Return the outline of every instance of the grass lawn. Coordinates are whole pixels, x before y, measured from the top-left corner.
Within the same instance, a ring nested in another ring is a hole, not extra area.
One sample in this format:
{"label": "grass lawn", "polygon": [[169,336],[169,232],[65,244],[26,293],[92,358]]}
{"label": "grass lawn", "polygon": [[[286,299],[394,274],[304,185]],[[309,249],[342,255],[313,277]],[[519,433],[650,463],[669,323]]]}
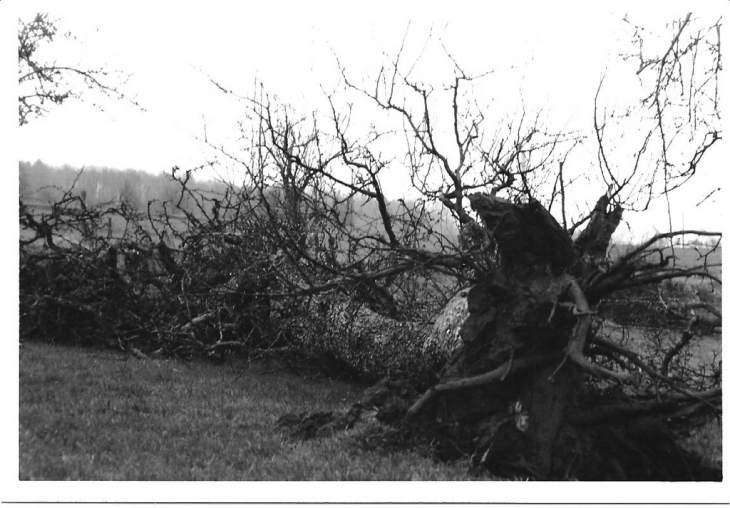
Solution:
{"label": "grass lawn", "polygon": [[364,451],[357,443],[357,428],[331,437],[303,442],[292,440],[274,424],[282,414],[347,409],[365,387],[319,379],[309,379],[285,372],[266,373],[266,367],[218,366],[203,362],[183,363],[170,360],[138,359],[111,351],[82,349],[26,342],[20,353],[20,436],[19,479],[26,480],[468,480],[466,462],[448,465],[435,462],[415,452]]}
{"label": "grass lawn", "polygon": [[[113,351],[73,348],[26,342],[20,353],[20,393],[19,480],[461,480],[472,480],[466,461],[449,464],[438,463],[415,451],[366,450],[360,445],[363,426],[325,438],[298,442],[274,425],[278,418],[287,413],[346,410],[366,387],[323,379],[303,378],[287,372],[269,372],[265,366],[228,365],[220,367],[201,361],[186,363],[171,360],[139,359]],[[701,453],[710,464],[722,465],[721,426],[713,422],[685,441],[685,446]]]}

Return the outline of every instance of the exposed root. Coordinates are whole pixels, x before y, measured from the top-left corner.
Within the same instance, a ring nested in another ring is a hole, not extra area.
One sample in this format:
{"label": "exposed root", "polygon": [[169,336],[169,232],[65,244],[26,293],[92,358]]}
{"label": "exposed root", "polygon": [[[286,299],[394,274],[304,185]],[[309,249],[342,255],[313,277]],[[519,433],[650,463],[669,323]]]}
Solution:
{"label": "exposed root", "polygon": [[513,360],[511,359],[490,372],[467,378],[457,380],[436,385],[427,390],[406,413],[406,420],[411,420],[420,413],[433,398],[440,394],[451,392],[461,391],[472,388],[483,386],[496,381],[502,381],[507,377],[528,368],[547,363],[554,360],[560,356],[554,354],[548,355],[539,355]]}
{"label": "exposed root", "polygon": [[582,369],[594,376],[602,378],[615,380],[624,383],[634,383],[638,380],[635,375],[628,373],[618,373],[591,363],[584,355],[584,350],[591,322],[592,313],[586,297],[575,278],[570,276],[566,276],[567,285],[566,289],[576,308],[574,314],[578,317],[578,321],[575,326],[572,337],[567,346],[567,357]]}
{"label": "exposed root", "polygon": [[[675,381],[668,377],[656,371],[642,361],[638,354],[632,351],[622,347],[605,338],[595,338],[594,342],[599,345],[606,347],[620,354],[626,358],[636,366],[644,373],[653,378],[663,382],[676,391],[681,393],[688,397],[694,398],[699,401],[708,404],[707,400],[696,392],[692,392],[677,385]],[[718,410],[714,406],[710,405],[713,409]],[[720,394],[723,389],[719,388]]]}

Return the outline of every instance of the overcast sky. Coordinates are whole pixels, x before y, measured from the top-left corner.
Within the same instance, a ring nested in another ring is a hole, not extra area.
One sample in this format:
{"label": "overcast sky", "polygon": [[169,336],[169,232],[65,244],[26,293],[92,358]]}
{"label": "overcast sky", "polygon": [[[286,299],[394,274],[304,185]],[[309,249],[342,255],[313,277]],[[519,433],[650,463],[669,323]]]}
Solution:
{"label": "overcast sky", "polygon": [[[614,80],[606,101],[633,94],[631,69],[617,57],[630,40],[630,29],[622,19],[662,32],[668,23],[690,11],[717,20],[724,2],[703,2],[698,6],[688,2],[398,2],[169,1],[27,1],[10,3],[20,17],[28,20],[37,12],[46,12],[77,37],[75,41],[58,45],[56,59],[89,66],[102,65],[131,75],[123,90],[137,98],[144,111],[124,102],[102,101],[103,112],[90,103],[69,103],[19,129],[17,147],[20,160],[41,160],[52,165],[101,166],[138,169],[158,173],[175,165],[192,168],[217,157],[200,139],[231,147],[236,143],[236,121],[244,116],[244,107],[212,86],[209,77],[243,95],[250,95],[256,82],[263,83],[267,92],[305,112],[324,108],[325,94],[341,85],[336,56],[354,80],[373,80],[385,59],[393,58],[405,37],[406,56],[411,63],[423,52],[418,65],[424,79],[448,79],[449,64],[441,42],[468,73],[494,72],[485,84],[485,102],[502,115],[524,106],[529,110],[544,108],[553,127],[591,132],[594,95],[602,73],[608,68],[608,81]],[[708,200],[700,210],[693,206],[675,214],[675,224],[706,228],[719,227],[719,198]],[[705,164],[704,183],[721,177],[719,150],[713,149]],[[684,203],[696,204],[707,186],[700,185]],[[635,225],[642,231],[657,225],[657,217]],[[395,180],[385,188],[400,188],[401,182]]]}

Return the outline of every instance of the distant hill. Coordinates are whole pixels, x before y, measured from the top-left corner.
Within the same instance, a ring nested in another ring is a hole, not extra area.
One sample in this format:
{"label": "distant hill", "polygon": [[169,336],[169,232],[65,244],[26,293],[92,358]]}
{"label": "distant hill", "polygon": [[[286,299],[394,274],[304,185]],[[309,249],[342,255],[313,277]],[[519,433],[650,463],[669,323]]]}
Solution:
{"label": "distant hill", "polygon": [[[81,169],[65,165],[61,167],[52,167],[38,160],[34,163],[19,161],[19,198],[30,204],[47,204],[60,198],[64,191],[68,190],[77,178],[75,193],[85,195],[85,201],[90,205],[117,201],[123,198],[136,209],[143,210],[149,200],[168,201],[176,200],[179,196],[179,186],[164,174],[154,175],[146,172],[134,170],[122,170],[110,168],[85,167],[79,177]],[[224,192],[225,186],[218,182],[198,181],[192,179],[191,187]]]}

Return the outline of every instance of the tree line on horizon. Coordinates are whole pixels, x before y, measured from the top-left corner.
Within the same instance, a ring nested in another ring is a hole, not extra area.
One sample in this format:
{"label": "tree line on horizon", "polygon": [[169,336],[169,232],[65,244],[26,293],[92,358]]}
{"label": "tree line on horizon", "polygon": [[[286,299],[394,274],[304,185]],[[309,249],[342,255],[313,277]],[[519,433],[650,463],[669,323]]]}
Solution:
{"label": "tree line on horizon", "polygon": [[[40,160],[33,162],[19,161],[19,197],[23,200],[46,203],[56,200],[73,185],[76,192],[84,195],[88,205],[95,205],[123,200],[135,210],[143,211],[149,201],[173,201],[179,196],[177,186],[165,173],[153,174],[145,171],[130,169],[124,170],[106,167],[92,167],[77,168],[67,164],[59,167],[47,164]],[[217,182],[193,179],[191,183],[197,188],[212,192],[224,192],[226,185]]]}

